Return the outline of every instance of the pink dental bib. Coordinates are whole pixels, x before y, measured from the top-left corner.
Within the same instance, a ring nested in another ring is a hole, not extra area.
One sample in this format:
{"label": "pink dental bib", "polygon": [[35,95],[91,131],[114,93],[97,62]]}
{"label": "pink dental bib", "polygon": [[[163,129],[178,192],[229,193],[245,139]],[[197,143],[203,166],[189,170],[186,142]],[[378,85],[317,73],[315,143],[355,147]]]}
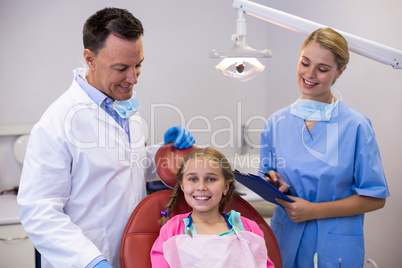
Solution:
{"label": "pink dental bib", "polygon": [[236,234],[230,234],[222,236],[212,235],[202,235],[196,234],[191,237],[188,235],[177,235],[172,237],[163,243],[163,253],[166,260],[171,268],[188,267],[203,267],[207,268],[236,267],[259,268],[266,268],[268,255],[264,239],[254,233],[246,231],[240,231]]}

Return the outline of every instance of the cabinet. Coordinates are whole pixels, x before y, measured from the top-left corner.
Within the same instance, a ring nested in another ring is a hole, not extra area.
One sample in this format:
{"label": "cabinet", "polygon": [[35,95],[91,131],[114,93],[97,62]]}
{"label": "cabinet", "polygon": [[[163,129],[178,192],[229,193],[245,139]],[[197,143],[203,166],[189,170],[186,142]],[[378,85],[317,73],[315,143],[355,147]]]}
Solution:
{"label": "cabinet", "polygon": [[0,268],[35,268],[35,250],[33,245],[22,226],[20,222],[18,209],[17,200],[15,195],[0,195]]}
{"label": "cabinet", "polygon": [[23,228],[21,224],[8,224],[4,225],[0,225],[0,267],[5,268],[35,268],[35,250],[33,245],[29,239]]}

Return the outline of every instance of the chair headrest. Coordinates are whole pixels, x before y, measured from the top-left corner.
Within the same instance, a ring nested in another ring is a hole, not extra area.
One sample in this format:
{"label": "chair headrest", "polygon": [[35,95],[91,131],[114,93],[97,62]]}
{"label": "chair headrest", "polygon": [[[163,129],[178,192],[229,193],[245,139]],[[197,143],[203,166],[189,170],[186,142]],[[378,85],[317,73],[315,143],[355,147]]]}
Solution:
{"label": "chair headrest", "polygon": [[156,153],[155,158],[155,163],[157,172],[162,181],[169,187],[173,188],[176,182],[176,175],[181,163],[185,156],[186,156],[192,151],[193,151],[199,148],[193,145],[193,146],[187,149],[179,149],[174,147],[174,143],[169,143],[160,147]]}

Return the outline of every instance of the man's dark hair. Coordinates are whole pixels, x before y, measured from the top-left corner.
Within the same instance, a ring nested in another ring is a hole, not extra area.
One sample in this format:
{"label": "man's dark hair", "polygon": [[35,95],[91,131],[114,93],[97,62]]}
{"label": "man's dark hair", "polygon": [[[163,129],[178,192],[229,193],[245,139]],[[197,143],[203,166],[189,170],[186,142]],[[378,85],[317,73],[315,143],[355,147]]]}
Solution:
{"label": "man's dark hair", "polygon": [[110,34],[112,34],[126,40],[135,41],[143,35],[144,31],[141,21],[134,17],[130,12],[125,9],[115,8],[105,8],[98,11],[95,14],[88,18],[83,27],[83,38],[84,48],[92,51],[96,56],[103,47],[104,47],[106,40]]}

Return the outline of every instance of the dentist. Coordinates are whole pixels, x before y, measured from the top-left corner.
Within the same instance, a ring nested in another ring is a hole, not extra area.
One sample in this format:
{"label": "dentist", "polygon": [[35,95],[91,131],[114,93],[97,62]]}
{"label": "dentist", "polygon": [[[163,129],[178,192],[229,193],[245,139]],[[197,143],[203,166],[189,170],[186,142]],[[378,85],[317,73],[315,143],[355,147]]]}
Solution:
{"label": "dentist", "polygon": [[[313,267],[315,252],[318,256],[318,267],[339,267],[340,259],[343,267],[364,267],[364,236],[363,231],[364,213],[382,208],[390,194],[388,188],[374,131],[369,119],[334,97],[331,90],[332,86],[345,70],[349,59],[348,45],[342,35],[330,28],[323,28],[315,31],[304,41],[298,65],[297,78],[301,96],[295,103],[274,113],[269,119],[261,135],[261,171],[269,173],[273,182],[279,186],[279,190],[285,192],[289,190],[291,202],[278,199],[281,206],[276,206],[270,225],[278,241],[284,266],[288,268],[303,267]],[[292,188],[278,183],[278,178],[285,180]]]}
{"label": "dentist", "polygon": [[[89,69],[81,68],[74,71],[74,78],[70,88],[49,107],[31,132],[21,178],[18,199],[22,224],[33,243],[42,256],[42,267],[119,267],[119,251],[121,237],[127,221],[134,208],[146,195],[145,180],[157,176],[153,160],[157,147],[145,147],[145,140],[139,112],[140,106],[133,87],[138,81],[144,56],[142,42],[143,28],[141,22],[126,10],[115,8],[104,8],[88,18],[83,29],[84,57]],[[187,129],[177,126],[169,129],[165,134],[165,143],[174,142],[176,147],[181,149],[190,147],[194,143],[194,139]]]}

